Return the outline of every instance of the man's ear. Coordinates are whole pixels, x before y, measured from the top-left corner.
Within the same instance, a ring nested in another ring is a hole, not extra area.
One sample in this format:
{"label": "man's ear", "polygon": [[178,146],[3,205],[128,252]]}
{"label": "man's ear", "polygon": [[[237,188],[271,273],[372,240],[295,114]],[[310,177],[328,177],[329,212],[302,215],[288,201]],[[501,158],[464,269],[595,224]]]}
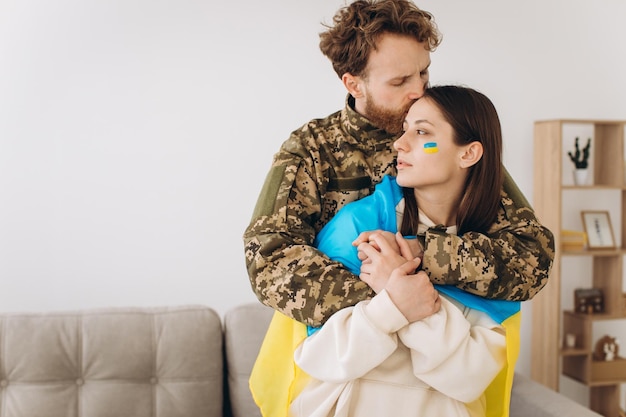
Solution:
{"label": "man's ear", "polygon": [[349,73],[345,73],[341,78],[342,82],[350,95],[355,98],[362,98],[364,95],[361,84],[362,83],[362,79]]}
{"label": "man's ear", "polygon": [[482,158],[483,152],[483,147],[481,142],[474,141],[464,147],[464,151],[461,156],[460,165],[463,168],[468,168],[476,164]]}

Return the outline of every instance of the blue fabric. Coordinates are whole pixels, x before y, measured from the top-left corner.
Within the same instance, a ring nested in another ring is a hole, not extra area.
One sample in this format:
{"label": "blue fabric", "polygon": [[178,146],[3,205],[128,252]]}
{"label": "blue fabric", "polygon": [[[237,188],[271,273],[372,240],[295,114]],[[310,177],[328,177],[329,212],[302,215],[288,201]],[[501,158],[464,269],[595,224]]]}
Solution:
{"label": "blue fabric", "polygon": [[[342,263],[356,276],[360,273],[361,262],[358,258],[357,249],[352,243],[362,231],[383,230],[396,233],[397,229],[396,207],[403,197],[402,188],[398,186],[394,177],[386,176],[371,195],[349,204],[342,208],[320,232],[315,239],[314,245],[331,259]],[[520,311],[520,302],[488,299],[467,292],[451,285],[435,285],[437,290],[469,307],[489,314],[491,318],[500,323],[512,315]],[[309,327],[308,331],[309,335],[315,332],[316,328]]]}

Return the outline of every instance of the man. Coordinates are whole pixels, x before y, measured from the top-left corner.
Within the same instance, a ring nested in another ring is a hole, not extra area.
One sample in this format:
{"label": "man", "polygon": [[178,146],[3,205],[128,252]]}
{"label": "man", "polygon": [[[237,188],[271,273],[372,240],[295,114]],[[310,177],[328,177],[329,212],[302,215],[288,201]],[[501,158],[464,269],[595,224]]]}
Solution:
{"label": "man", "polygon": [[[331,27],[320,35],[320,49],[329,59],[348,92],[345,108],[323,119],[313,120],[294,132],[277,153],[244,236],[246,261],[253,290],[261,302],[290,317],[312,326],[320,326],[336,311],[373,296],[371,288],[339,264],[330,260],[312,246],[316,233],[346,204],[370,194],[385,175],[395,175],[395,155],[392,145],[399,134],[407,108],[423,94],[429,79],[430,53],[440,44],[440,36],[432,16],[407,0],[358,0],[337,11]],[[553,234],[539,223],[528,203],[511,178],[506,174],[498,218],[487,234],[467,233],[461,236],[447,234],[442,228],[432,228],[419,238],[423,248],[422,268],[434,283],[455,285],[469,292],[489,298],[523,301],[531,298],[546,284],[554,253]],[[435,298],[425,295],[416,301],[427,316],[439,309]],[[427,288],[427,284],[416,280],[413,284],[418,288]],[[432,294],[418,289],[417,294]]]}

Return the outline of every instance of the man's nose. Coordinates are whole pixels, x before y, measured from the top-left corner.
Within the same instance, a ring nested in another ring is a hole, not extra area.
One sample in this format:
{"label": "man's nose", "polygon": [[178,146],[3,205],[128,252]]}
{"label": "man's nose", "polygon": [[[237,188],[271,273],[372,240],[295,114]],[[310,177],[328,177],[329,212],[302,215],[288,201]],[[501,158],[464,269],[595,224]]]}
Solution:
{"label": "man's nose", "polygon": [[412,100],[416,100],[422,97],[423,95],[428,82],[420,79],[414,82],[409,92],[409,98]]}

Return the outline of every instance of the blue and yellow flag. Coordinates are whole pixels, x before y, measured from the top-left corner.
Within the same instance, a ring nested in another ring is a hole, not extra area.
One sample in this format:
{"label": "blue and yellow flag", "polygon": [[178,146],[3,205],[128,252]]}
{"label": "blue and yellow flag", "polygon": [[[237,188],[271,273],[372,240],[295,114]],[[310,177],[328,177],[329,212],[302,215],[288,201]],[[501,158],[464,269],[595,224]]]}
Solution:
{"label": "blue and yellow flag", "polygon": [[[293,359],[294,350],[305,339],[312,329],[278,312],[275,312],[253,368],[249,383],[254,400],[259,407],[263,417],[286,417],[290,403],[301,391],[308,381],[309,376],[297,367]],[[358,276],[360,269],[360,262],[357,255],[357,249],[351,244],[361,232],[372,230],[384,230],[397,233],[396,206],[403,197],[401,189],[396,183],[394,177],[385,177],[370,196],[347,205],[319,232],[314,244],[331,259],[341,262],[352,272]],[[471,308],[485,312],[495,321],[502,325],[506,331],[507,361],[506,365],[485,391],[487,417],[508,417],[511,392],[515,366],[519,354],[521,317],[520,302],[487,299],[468,293],[453,286],[435,285],[437,290]]]}

